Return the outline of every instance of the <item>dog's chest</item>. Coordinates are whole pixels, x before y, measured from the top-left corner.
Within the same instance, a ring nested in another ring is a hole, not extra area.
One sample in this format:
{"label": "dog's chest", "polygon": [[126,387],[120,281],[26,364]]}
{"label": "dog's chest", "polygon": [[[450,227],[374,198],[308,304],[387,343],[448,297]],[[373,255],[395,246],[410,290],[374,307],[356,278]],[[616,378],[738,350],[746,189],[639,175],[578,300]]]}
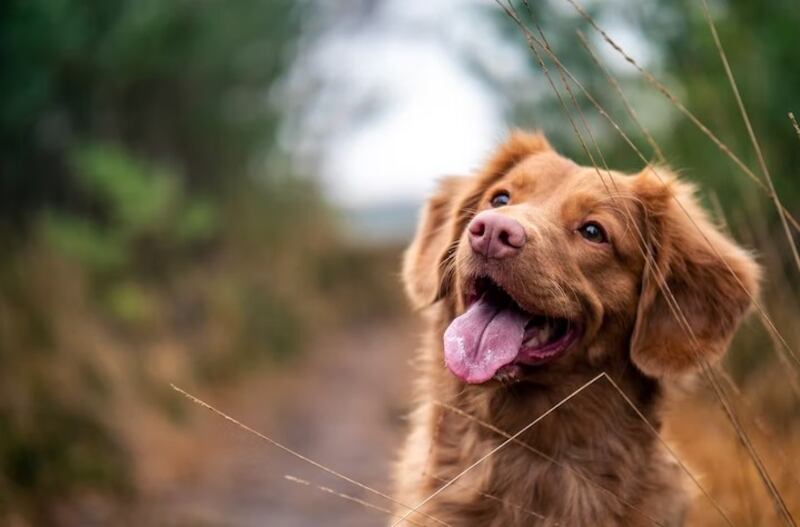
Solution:
{"label": "dog's chest", "polygon": [[[638,474],[634,474],[626,462],[638,457],[622,447],[618,456],[590,444],[554,449],[552,443],[541,444],[534,441],[523,443],[512,442],[458,479],[442,497],[442,505],[464,520],[458,525],[550,525],[561,524],[568,519],[571,525],[618,525],[626,522],[635,496],[641,493]],[[437,488],[479,460],[503,442],[503,438],[488,439],[482,434],[471,435],[470,431],[460,430],[460,434],[448,436],[461,438],[449,445],[441,445],[431,465],[432,487]],[[475,518],[482,518],[484,523],[475,523]]]}

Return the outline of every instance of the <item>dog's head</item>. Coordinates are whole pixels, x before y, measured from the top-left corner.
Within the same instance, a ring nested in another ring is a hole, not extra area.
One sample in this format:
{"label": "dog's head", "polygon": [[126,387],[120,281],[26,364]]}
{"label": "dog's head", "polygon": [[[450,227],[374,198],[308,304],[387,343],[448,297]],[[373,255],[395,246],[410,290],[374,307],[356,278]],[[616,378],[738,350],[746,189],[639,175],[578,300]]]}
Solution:
{"label": "dog's head", "polygon": [[476,176],[444,179],[424,210],[416,236],[405,256],[403,275],[408,295],[417,308],[441,301],[448,314],[449,326],[444,333],[445,363],[454,374],[468,383],[482,383],[494,378],[521,378],[545,369],[556,370],[628,357],[644,374],[655,377],[685,373],[721,356],[756,293],[759,271],[751,257],[715,228],[693,196],[693,188],[662,168],[649,167],[637,175],[627,175],[582,167],[557,154],[542,135],[514,132]]}

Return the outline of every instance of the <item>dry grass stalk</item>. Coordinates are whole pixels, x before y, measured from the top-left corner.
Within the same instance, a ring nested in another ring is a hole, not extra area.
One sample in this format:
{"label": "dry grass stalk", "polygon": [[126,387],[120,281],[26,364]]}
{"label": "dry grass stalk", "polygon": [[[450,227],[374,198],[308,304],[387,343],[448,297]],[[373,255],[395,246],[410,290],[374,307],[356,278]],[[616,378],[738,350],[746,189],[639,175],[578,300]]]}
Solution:
{"label": "dry grass stalk", "polygon": [[[547,517],[541,514],[526,508],[522,506],[503,499],[475,488],[463,484],[458,482],[456,486],[478,493],[480,496],[516,509],[532,517],[543,520],[547,520]],[[425,471],[423,474],[428,476],[442,483],[446,483],[447,480]],[[553,525],[560,525],[556,521]]]}
{"label": "dry grass stalk", "polygon": [[[525,32],[529,42],[529,46],[533,50],[545,72],[545,75],[549,76],[537,51],[532,45],[532,41],[539,45],[550,55],[561,71],[565,71],[576,85],[581,88],[589,100],[596,106],[600,113],[607,117],[611,123],[620,133],[626,141],[636,152],[643,161],[646,161],[641,153],[632,142],[627,137],[599,104],[574,76],[570,73],[557,57],[547,43],[542,30],[537,23],[537,28],[544,41],[544,45],[534,37],[530,33],[524,25],[519,19],[518,15],[509,1],[509,5],[513,13],[509,12],[508,9],[501,5],[506,11],[517,23]],[[771,336],[779,340],[783,347],[781,352],[785,349],[788,354],[793,358],[796,364],[800,365],[800,361],[789,346],[757,299],[753,298],[742,284],[738,284],[747,292],[760,314],[764,323],[768,325],[768,330]],[[569,86],[564,80],[562,75],[565,87],[570,94],[575,105],[581,115],[587,131],[591,137],[591,131],[588,126],[580,108]],[[582,145],[587,154],[595,165],[595,169],[597,169],[594,159],[590,152],[586,149],[585,141],[581,138],[579,133],[573,123],[573,128],[578,135]],[[693,220],[685,210],[680,202],[677,203],[697,229],[697,227]],[[707,238],[703,236],[708,244],[714,251],[719,258],[719,255],[714,247],[710,243]],[[602,160],[602,153],[597,145],[597,142],[592,138],[596,148]],[[523,0],[528,9],[531,15],[530,6],[529,7],[527,0]],[[660,176],[656,170],[652,172],[661,180]],[[779,352],[779,356],[785,360],[785,354]],[[564,106],[563,99],[558,95],[563,107]],[[662,286],[662,291],[668,296],[672,296],[664,291]],[[569,119],[569,115],[565,107],[564,109]],[[680,312],[680,306],[674,305]],[[791,377],[790,381],[794,383],[795,379]],[[608,171],[608,166],[606,165],[606,171]],[[684,315],[681,310],[680,315]],[[553,86],[552,81],[550,86]],[[789,372],[793,371],[790,368]],[[597,28],[598,30],[602,31],[601,29]],[[672,308],[674,314],[674,308]]]}
{"label": "dry grass stalk", "polygon": [[650,132],[643,124],[639,118],[635,109],[627,97],[619,82],[592,49],[585,35],[581,30],[577,30],[576,33],[582,45],[597,66],[603,73],[609,83],[614,89],[620,98],[627,112],[631,119],[645,137],[650,145],[659,163],[666,164],[667,160],[660,147]]}
{"label": "dry grass stalk", "polygon": [[800,139],[800,127],[797,122],[793,113],[794,112],[790,112],[789,111],[788,116],[799,139]]}
{"label": "dry grass stalk", "polygon": [[[434,430],[433,439],[430,444],[423,469],[421,473],[421,477],[430,477],[442,483],[448,481],[439,477],[432,473],[432,461],[434,446],[436,444],[444,417],[444,413],[439,413]],[[520,505],[498,497],[476,488],[458,482],[458,487],[470,490],[477,493],[483,497],[506,505],[538,519],[547,519],[546,517],[536,512],[526,508]]]}
{"label": "dry grass stalk", "polygon": [[[680,453],[703,478],[703,483],[708,486],[730,514],[735,525],[783,525],[774,507],[771,496],[764,489],[757,472],[751,463],[744,463],[740,455],[745,452],[737,438],[728,432],[725,420],[712,401],[701,396],[673,402],[668,409],[664,434]],[[754,423],[747,419],[747,425],[766,457],[785,498],[795,514],[800,510],[800,486],[792,466],[800,456],[797,439],[799,430],[795,427],[786,429],[770,438],[763,437],[752,427]],[[703,501],[699,501],[691,509],[686,525],[721,526],[716,512]],[[754,391],[746,390],[746,395],[752,396],[772,388],[768,375],[761,380],[770,386],[753,386]],[[779,452],[779,448],[787,457]]]}
{"label": "dry grass stalk", "polygon": [[749,136],[755,150],[762,173],[765,178],[785,231],[798,271],[800,271],[800,255],[787,221],[783,206],[776,191],[767,165],[741,96],[731,68],[708,7],[707,0],[702,0],[704,14],[723,65],[732,90]]}
{"label": "dry grass stalk", "polygon": [[433,493],[418,503],[408,511],[398,520],[390,526],[395,527],[400,524],[413,513],[440,494],[469,472],[509,444],[515,439],[534,426],[543,419],[580,393],[602,377],[605,373],[601,373],[596,376],[582,385],[531,422],[505,441],[455,476],[449,480]]}
{"label": "dry grass stalk", "polygon": [[[778,359],[785,368],[784,370],[789,380],[789,384],[796,397],[800,402],[800,371],[792,361],[792,356],[787,352],[787,348],[782,345],[783,337],[775,331],[774,325],[764,312],[759,311],[759,321],[769,337],[770,341]],[[716,193],[710,192],[709,197],[718,223],[722,229],[730,234],[731,230],[726,218],[722,205]],[[784,282],[788,278],[784,276],[783,278]],[[736,395],[741,395],[738,391]]]}
{"label": "dry grass stalk", "polygon": [[[712,387],[725,413],[742,443],[746,448],[764,483],[771,494],[777,506],[783,505],[785,511],[785,506],[778,490],[771,478],[758,453],[747,434],[741,425],[733,407],[719,384],[714,373],[700,356],[698,352],[699,344],[684,314],[663,280],[659,280],[659,286],[667,299],[669,307],[676,319],[690,338],[694,348],[696,358],[701,366],[703,374]],[[512,4],[507,7],[498,1],[498,3],[521,28],[526,36],[530,48],[536,55],[538,61],[560,101],[583,148],[592,161],[598,176],[602,177],[593,157],[570,115],[562,98],[552,81],[541,57],[533,43],[537,44],[548,53],[557,65],[564,85],[578,110],[585,126],[591,136],[591,131],[587,125],[577,101],[564,76],[565,68],[549,46],[542,30],[537,22],[536,26],[544,43],[538,41],[521,21]],[[721,508],[717,507],[720,514],[730,524],[730,520]],[[570,78],[583,89],[579,82],[570,73]],[[679,202],[677,202],[688,218],[694,222]],[[716,250],[706,237],[707,244],[716,252]],[[646,247],[645,241],[640,232],[641,243]],[[606,115],[605,111],[595,103],[599,110]],[[714,501],[709,494],[704,492],[710,501]],[[646,260],[651,257],[647,248]],[[526,0],[525,4],[528,8],[531,15],[530,8]],[[592,136],[594,144],[597,148],[597,143]],[[717,252],[717,257],[724,261]],[[739,284],[746,291],[742,283]],[[591,97],[584,89],[587,96]],[[733,270],[729,269],[734,276]]]}
{"label": "dry grass stalk", "polygon": [[[399,502],[390,496],[386,494],[353,479],[341,473],[307,457],[255,430],[211,405],[180,388],[173,384],[169,384],[173,389],[194,403],[214,413],[245,431],[267,442],[273,446],[323,471],[373,494],[383,498],[395,504],[407,509],[413,509],[409,506]],[[453,527],[448,524],[434,517],[424,513],[419,513],[427,518],[441,525],[448,527]]]}
{"label": "dry grass stalk", "polygon": [[[538,41],[521,21],[516,11],[509,2],[510,11],[505,6],[501,5],[522,29],[528,40],[529,46],[534,53],[558,98],[585,152],[590,159],[607,192],[613,197],[605,182],[592,154],[589,150],[585,141],[570,115],[563,98],[556,88],[549,74],[542,58],[533,43],[535,42],[540,47],[549,53],[562,73],[562,82],[569,93],[582,118],[585,127],[592,138],[593,142],[605,164],[605,161],[578,104],[573,92],[564,78],[563,73],[566,69],[546,42],[544,43]],[[691,333],[691,329],[681,309],[663,278],[659,276],[657,282],[662,292],[665,296],[669,307],[676,319],[686,332]],[[681,460],[675,455],[676,459],[693,481],[719,512],[729,525],[732,525],[728,517],[722,509],[685,466]],[[641,233],[637,230],[641,243],[640,250],[647,261],[653,262],[652,255]],[[626,400],[655,433],[655,430],[622,391],[613,383]],[[545,37],[537,22],[537,28],[541,36]],[[606,164],[606,171],[610,177],[610,172]],[[653,266],[654,270],[659,274],[657,266]],[[669,445],[662,441],[666,448],[670,449]],[[531,13],[527,1],[524,1],[526,5]],[[635,227],[635,223],[631,217],[631,222]],[[696,344],[696,340],[691,334],[692,339]],[[572,77],[575,82],[580,85],[578,81]]]}
{"label": "dry grass stalk", "polygon": [[[780,342],[780,336],[775,334],[769,320],[759,313],[759,321],[769,336],[770,341],[778,359],[785,367],[789,381],[789,385],[800,402],[800,380],[798,377],[798,370],[794,368],[788,355]],[[722,230],[731,234],[731,230],[726,218],[722,205],[718,196],[715,192],[711,192],[709,196],[716,220]],[[720,369],[720,373],[742,402],[748,403],[743,397],[741,392],[733,380],[724,371]]]}
{"label": "dry grass stalk", "polygon": [[[528,42],[529,48],[533,51],[551,86],[558,97],[562,107],[581,143],[584,150],[597,170],[596,163],[570,116],[563,99],[550,78],[546,67],[535,46],[536,44],[543,49],[558,67],[560,72],[567,75],[574,84],[579,88],[598,111],[612,126],[658,179],[663,180],[655,166],[649,164],[644,155],[615,121],[570,71],[564,65],[548,45],[539,41],[528,29],[520,19],[512,4],[505,5],[499,0],[495,0],[515,22],[522,30]],[[676,202],[716,255],[728,269],[759,312],[762,317],[764,317],[785,350],[794,361],[796,368],[800,369],[800,359],[777,328],[757,298],[753,297],[730,267],[726,261],[721,258],[716,249],[696,224],[680,202],[673,196]],[[566,82],[565,86],[575,102],[574,94]],[[582,113],[576,101],[577,110]],[[601,181],[606,185],[601,176]]]}
{"label": "dry grass stalk", "polygon": [[[194,397],[173,385],[173,388],[187,397],[194,402],[201,405],[214,412],[226,419],[230,421],[247,431],[256,435],[262,439],[267,441],[274,445],[303,460],[310,463],[315,466],[351,483],[367,490],[387,499],[392,499],[389,497],[381,494],[377,491],[357,482],[348,478],[329,469],[297,453],[259,433],[246,426],[216,409]],[[499,446],[496,450],[491,452],[486,456],[480,460],[474,465],[463,472],[459,475],[449,481],[433,495],[426,499],[426,500],[415,507],[409,507],[399,503],[399,505],[403,506],[411,510],[404,515],[395,525],[399,524],[400,522],[404,520],[416,525],[420,525],[407,518],[412,512],[415,512],[417,507],[421,507],[426,502],[431,499],[437,494],[443,490],[448,486],[454,484],[457,479],[465,474],[469,470],[490,456],[509,442],[507,441]],[[355,498],[345,495],[339,493],[325,487],[316,487],[321,490],[338,496],[344,499],[349,499],[370,508],[386,513],[391,514],[391,511],[382,508]],[[577,106],[577,102],[574,95],[569,88],[565,78],[564,77],[564,69],[559,65],[559,71],[562,77],[562,81],[570,92],[573,101]],[[606,377],[614,386],[628,402],[629,404],[633,405],[632,401],[629,400],[621,390],[608,376],[603,373],[602,375]],[[507,436],[509,434],[501,433],[510,439],[513,438],[515,442],[521,442],[515,438],[529,427],[536,423],[534,421],[514,436]],[[286,476],[287,479],[296,483],[308,485],[312,485],[310,483],[298,479],[291,476]],[[542,418],[550,412],[554,410],[568,399],[577,394],[577,392],[573,392],[568,398],[562,401],[538,419],[537,420]],[[792,114],[790,114],[790,118],[792,121],[796,131],[798,132],[798,136],[800,137],[800,127],[799,129],[796,122],[794,119]],[[779,209],[785,211],[774,193],[774,189],[773,188],[772,193]],[[659,156],[659,157],[663,158],[663,155],[658,147],[657,142],[656,144],[653,139],[651,146],[655,143],[655,148]],[[590,384],[597,380],[599,376],[594,379],[582,387],[577,391],[579,391],[586,387]],[[600,152],[596,142],[592,136],[595,147],[602,158],[602,153]],[[545,44],[543,47],[549,52],[551,52],[545,40]],[[591,131],[589,130],[584,118],[582,117],[585,126],[591,135]],[[495,499],[499,500],[499,498],[492,496],[485,496],[491,499]],[[627,99],[624,98],[624,94],[620,91],[620,95],[627,103]],[[634,109],[627,104],[626,107],[629,107],[629,112]],[[575,129],[576,133],[580,134],[577,129],[578,128],[573,125]],[[557,94],[558,92],[555,88],[551,80],[551,84],[556,92]],[[646,134],[646,132],[640,123],[640,129],[641,127]],[[786,220],[782,213],[782,220]],[[632,116],[635,120],[635,111]],[[647,134],[650,140],[653,137]],[[586,147],[584,142],[584,148],[588,151]],[[790,215],[788,219],[793,220]],[[528,511],[535,515],[537,514],[530,511]],[[540,33],[541,35],[541,28],[539,28]],[[591,53],[591,49],[587,51]],[[640,417],[644,419],[644,415]],[[437,521],[439,520],[435,520],[439,523],[444,523]],[[541,37],[544,37],[543,33]],[[605,160],[603,160],[603,161],[605,165]],[[771,336],[772,334],[771,330],[770,332]],[[795,227],[797,228],[796,222]],[[582,36],[580,37],[584,40]],[[599,63],[598,65],[602,67]],[[594,167],[597,169],[597,166]],[[608,170],[608,167],[605,168]],[[677,461],[680,463],[680,460]],[[788,228],[788,224],[786,227]],[[598,171],[599,174],[599,168]]]}
{"label": "dry grass stalk", "polygon": [[766,438],[773,444],[772,449],[780,459],[783,470],[788,476],[794,480],[797,485],[800,485],[800,480],[794,472],[793,463],[785,450],[780,446],[777,435],[773,430],[770,430],[766,422],[756,409],[750,404],[746,397],[730,375],[719,367],[715,370],[725,382],[729,390],[733,391],[738,397],[738,399],[749,413],[744,413],[751,424]]}
{"label": "dry grass stalk", "polygon": [[[640,65],[617,44],[596,22],[582,7],[573,0],[566,0],[604,39],[618,53],[641,74],[646,81],[653,86],[674,106],[682,113],[728,157],[752,180],[766,193],[768,197],[773,198],[773,193],[761,179],[737,156],[732,152],[728,146],[724,143],[672,94],[666,86],[656,79],[654,75]],[[782,211],[795,230],[800,231],[800,223],[788,210],[781,206]]]}
{"label": "dry grass stalk", "polygon": [[[574,467],[562,463],[553,457],[516,438],[514,438],[513,443],[539,456],[558,467],[570,471],[582,480],[599,489],[605,492],[624,505],[640,514],[652,523],[656,525],[662,525],[649,515],[628,501],[619,496],[614,492],[597,482],[589,478]],[[507,439],[512,437],[510,434],[456,407],[442,401],[437,400],[433,403],[476,423],[482,427],[495,433]]]}
{"label": "dry grass stalk", "polygon": [[[297,477],[288,474],[283,477],[288,481],[301,485],[316,489],[334,496],[357,504],[364,507],[381,513],[391,517],[397,516],[395,515],[397,514],[390,510],[360,499],[337,491],[328,487],[317,485]],[[424,525],[412,520],[408,520],[408,522],[419,527],[424,527]]]}
{"label": "dry grass stalk", "polygon": [[[775,502],[776,509],[788,521],[790,525],[794,525],[793,519],[769,473],[754,445],[742,426],[733,406],[716,378],[719,372],[712,368],[702,360],[703,373],[712,386],[739,439],[750,455],[765,485],[769,491]],[[697,350],[698,343],[679,305],[675,302],[674,308],[670,307],[676,317],[684,319],[685,328],[690,334],[691,339],[695,345],[695,350]],[[537,24],[540,34],[544,37],[541,29]]]}

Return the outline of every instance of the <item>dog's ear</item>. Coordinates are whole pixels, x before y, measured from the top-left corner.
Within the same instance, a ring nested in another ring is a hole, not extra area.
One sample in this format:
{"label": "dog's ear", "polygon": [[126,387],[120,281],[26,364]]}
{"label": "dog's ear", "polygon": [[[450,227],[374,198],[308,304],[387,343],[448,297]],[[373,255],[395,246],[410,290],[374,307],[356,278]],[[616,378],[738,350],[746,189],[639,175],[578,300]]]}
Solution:
{"label": "dog's ear", "polygon": [[416,308],[424,307],[445,296],[452,284],[452,259],[457,242],[470,219],[475,214],[485,190],[517,164],[529,156],[552,148],[542,133],[514,130],[500,147],[495,151],[481,171],[473,177],[452,176],[441,180],[438,189],[425,205],[420,219],[415,237],[404,256],[402,276],[407,294]]}
{"label": "dog's ear", "polygon": [[403,259],[402,276],[406,292],[414,307],[419,308],[429,305],[446,294],[445,277],[445,263],[452,251],[456,228],[454,223],[458,215],[456,205],[461,199],[461,195],[468,182],[468,177],[451,176],[441,180],[436,192],[429,198],[422,211],[414,239],[406,251]]}
{"label": "dog's ear", "polygon": [[[760,270],[752,257],[714,226],[693,195],[695,190],[690,184],[680,181],[664,168],[648,168],[633,179],[634,191],[643,206],[645,231],[652,257],[645,264],[636,322],[631,341],[631,358],[635,365],[646,374],[655,377],[683,374],[698,369],[703,361],[713,362],[724,353],[740,321],[757,295]],[[660,178],[652,173],[656,169]]]}

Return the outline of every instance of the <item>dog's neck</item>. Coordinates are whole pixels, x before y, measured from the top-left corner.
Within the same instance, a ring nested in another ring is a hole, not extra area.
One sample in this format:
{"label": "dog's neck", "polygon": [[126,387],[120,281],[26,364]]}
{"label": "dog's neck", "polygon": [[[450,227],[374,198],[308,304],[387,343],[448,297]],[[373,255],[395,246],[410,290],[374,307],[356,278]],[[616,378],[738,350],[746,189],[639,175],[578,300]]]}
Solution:
{"label": "dog's neck", "polygon": [[[656,437],[651,428],[659,429],[660,385],[631,367],[620,353],[619,365],[613,362],[571,369],[569,373],[547,374],[546,370],[531,380],[511,385],[465,385],[442,366],[441,357],[431,357],[428,381],[432,383],[427,393],[436,393],[440,404],[434,404],[433,426],[430,431],[431,448],[427,465],[433,490],[513,436],[514,440],[480,464],[466,483],[471,486],[484,489],[561,517],[575,498],[557,494],[556,488],[569,488],[585,496],[579,499],[598,504],[594,512],[602,517],[624,518],[628,511],[616,501],[608,501],[606,486],[615,494],[634,495],[642,490],[631,488],[629,481],[641,482],[640,472],[651,466],[657,454]],[[603,371],[609,376],[596,378]],[[442,348],[430,345],[429,350]]]}
{"label": "dog's neck", "polygon": [[[625,423],[625,429],[638,428],[648,429],[651,439],[655,439],[650,428],[660,429],[659,405],[662,400],[660,382],[647,377],[633,367],[627,355],[628,340],[620,337],[615,349],[599,354],[606,358],[572,364],[567,371],[551,371],[546,365],[521,382],[514,384],[466,385],[441,366],[443,353],[440,339],[453,315],[452,305],[439,311],[431,336],[435,342],[428,350],[438,350],[437,356],[429,357],[435,390],[446,399],[440,402],[452,405],[474,418],[474,424],[488,431],[487,423],[511,436],[541,417],[540,422],[532,426],[528,437],[539,437],[542,442],[558,442],[567,438],[544,433],[537,434],[536,429],[545,430],[555,426],[563,430],[577,429],[585,435],[586,426],[596,423],[600,427],[616,419],[630,419],[632,423]],[[613,436],[614,430],[606,430],[604,434]],[[609,342],[603,346],[616,346]]]}
{"label": "dog's neck", "polygon": [[[588,367],[568,374],[559,373],[548,378],[546,373],[537,378],[509,385],[473,386],[463,384],[446,371],[440,371],[436,382],[443,390],[442,408],[447,412],[446,404],[460,410],[459,418],[467,420],[481,436],[499,438],[511,436],[524,429],[521,439],[555,455],[568,454],[573,447],[584,451],[590,447],[605,448],[604,442],[630,442],[632,448],[644,443],[648,445],[657,439],[650,428],[660,429],[659,405],[661,398],[659,384],[630,369]],[[588,440],[587,433],[593,436]]]}

